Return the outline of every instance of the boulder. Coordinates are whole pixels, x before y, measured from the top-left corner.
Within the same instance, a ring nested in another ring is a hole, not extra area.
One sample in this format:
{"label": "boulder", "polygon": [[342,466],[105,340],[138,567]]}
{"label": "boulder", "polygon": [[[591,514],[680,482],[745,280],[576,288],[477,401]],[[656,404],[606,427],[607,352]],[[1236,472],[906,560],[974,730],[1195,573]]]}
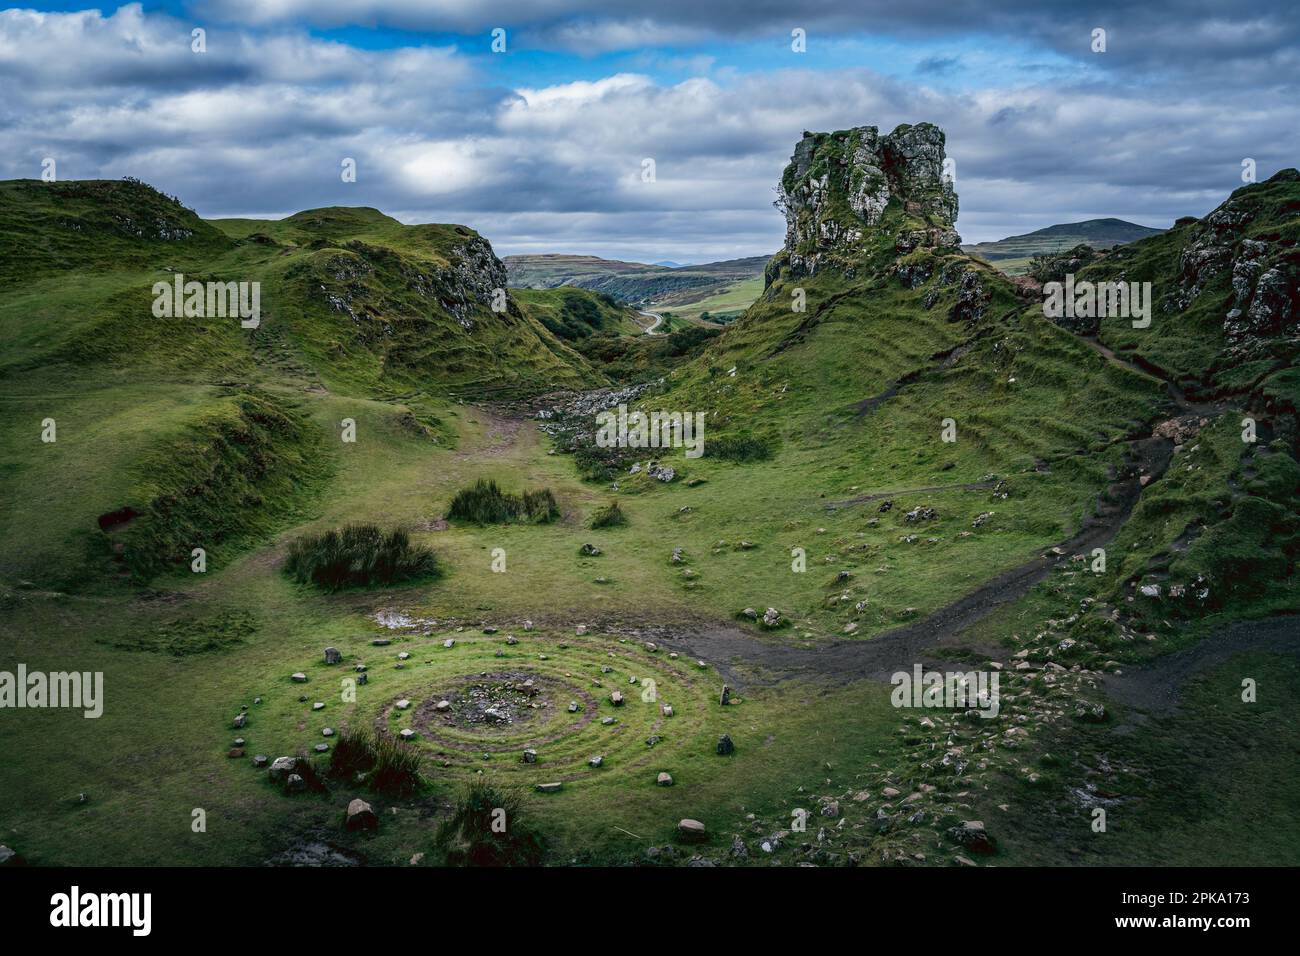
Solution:
{"label": "boulder", "polygon": [[734,745],[729,735],[724,734],[719,737],[716,747],[717,754],[722,755],[731,755],[734,751]]}
{"label": "boulder", "polygon": [[267,776],[274,782],[282,784],[286,782],[289,776],[293,774],[298,774],[300,767],[305,762],[301,757],[283,756],[277,758],[271,763]]}
{"label": "boulder", "polygon": [[618,707],[622,706],[624,703],[624,698],[622,693],[618,691],[614,691],[610,696],[610,701],[613,706]]}
{"label": "boulder", "polygon": [[370,804],[359,798],[353,798],[347,808],[345,825],[347,830],[352,831],[375,829],[378,825],[378,818]]}
{"label": "boulder", "polygon": [[522,753],[522,762],[532,764],[537,762],[537,750],[529,748],[531,749],[525,749]]}
{"label": "boulder", "polygon": [[991,854],[996,852],[996,842],[986,831],[982,821],[964,821],[960,825],[949,828],[947,834],[952,840],[971,852],[979,854]]}
{"label": "boulder", "polygon": [[553,793],[560,792],[563,786],[562,782],[551,782],[549,783],[540,783],[536,785],[537,792],[544,793]]}
{"label": "boulder", "polygon": [[671,775],[666,772],[661,772],[657,775],[656,784],[659,786],[667,787],[672,786],[674,781]]}
{"label": "boulder", "polygon": [[690,842],[699,842],[707,839],[707,832],[704,824],[700,821],[688,818],[684,818],[679,821],[677,828],[679,839]]}
{"label": "boulder", "polygon": [[342,657],[341,653],[337,648],[331,647],[324,648],[324,661],[326,665],[335,665],[341,663]]}
{"label": "boulder", "polygon": [[291,675],[291,681],[299,683],[305,683],[308,679],[305,673],[297,672]]}

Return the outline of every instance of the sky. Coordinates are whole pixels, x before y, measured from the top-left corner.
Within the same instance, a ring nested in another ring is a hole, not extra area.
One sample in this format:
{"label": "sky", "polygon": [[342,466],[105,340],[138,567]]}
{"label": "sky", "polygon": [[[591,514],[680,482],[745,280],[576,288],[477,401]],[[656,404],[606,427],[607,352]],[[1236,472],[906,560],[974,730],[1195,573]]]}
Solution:
{"label": "sky", "polygon": [[[276,217],[331,204],[373,206],[405,222],[463,222],[488,237],[498,254],[564,252],[643,261],[700,262],[775,252],[785,232],[773,189],[802,132],[930,121],[945,130],[960,202],[959,230],[966,242],[992,240],[1061,222],[1113,216],[1157,227],[1211,210],[1242,183],[1242,160],[1253,159],[1258,179],[1300,162],[1300,7],[1292,0],[1074,3],[991,0],[637,0],[180,0],[96,8],[75,2],[0,10],[0,178],[36,178],[51,157],[60,179],[137,177],[179,198],[205,217]],[[355,160],[355,182],[343,181],[343,160]]]}

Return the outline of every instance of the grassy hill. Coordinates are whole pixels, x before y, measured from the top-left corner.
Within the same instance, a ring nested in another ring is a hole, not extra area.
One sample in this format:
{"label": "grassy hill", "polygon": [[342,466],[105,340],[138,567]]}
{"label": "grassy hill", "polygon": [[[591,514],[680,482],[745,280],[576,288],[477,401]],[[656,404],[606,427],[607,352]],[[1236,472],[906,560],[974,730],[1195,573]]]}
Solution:
{"label": "grassy hill", "polygon": [[[205,222],[177,202],[138,182],[0,183],[0,331],[8,345],[0,362],[0,395],[11,412],[0,432],[7,463],[0,475],[3,493],[34,506],[6,513],[0,538],[0,574],[62,588],[91,589],[119,575],[141,582],[181,562],[200,538],[218,563],[308,508],[314,481],[335,468],[342,416],[330,407],[336,393],[388,404],[392,422],[430,440],[439,437],[445,402],[466,390],[479,398],[524,395],[553,388],[603,384],[605,378],[513,300],[500,314],[489,307],[494,288],[505,288],[504,270],[479,235],[461,226],[405,226],[373,209],[309,210],[281,221],[237,220]],[[190,280],[261,283],[261,324],[246,330],[235,317],[154,315],[154,282],[170,283],[178,272]],[[120,531],[106,535],[95,520],[126,508],[133,515]],[[42,445],[32,427],[49,418],[56,423],[56,441]],[[76,483],[71,496],[60,474]]]}
{"label": "grassy hill", "polygon": [[1138,224],[1115,218],[1104,218],[1050,226],[1032,232],[995,241],[964,245],[961,249],[971,256],[996,264],[1000,270],[1010,275],[1024,275],[1033,256],[1062,252],[1082,243],[1100,251],[1160,234],[1163,230]]}
{"label": "grassy hill", "polygon": [[618,334],[634,335],[642,333],[642,325],[637,322],[638,312],[605,294],[571,286],[540,289],[520,288],[512,290],[512,295],[526,314],[539,323],[558,338],[570,343],[579,342],[595,334],[604,332]]}

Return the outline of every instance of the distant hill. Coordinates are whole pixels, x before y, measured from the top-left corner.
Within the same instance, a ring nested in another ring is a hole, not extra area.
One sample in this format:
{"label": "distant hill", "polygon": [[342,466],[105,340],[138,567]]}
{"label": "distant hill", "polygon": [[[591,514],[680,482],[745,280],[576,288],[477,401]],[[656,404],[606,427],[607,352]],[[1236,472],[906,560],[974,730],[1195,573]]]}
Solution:
{"label": "distant hill", "polygon": [[1004,272],[1012,275],[1024,273],[1031,258],[1036,255],[1063,251],[1084,243],[1096,249],[1108,249],[1159,234],[1166,230],[1145,226],[1115,218],[1103,218],[1071,223],[1054,225],[1025,234],[1009,237],[996,241],[962,246],[963,252],[995,264]]}
{"label": "distant hill", "polygon": [[762,276],[768,257],[760,256],[687,266],[629,262],[582,255],[546,254],[506,256],[503,260],[507,270],[509,284],[516,288],[546,289],[566,285],[597,291],[634,305],[659,304],[702,300],[746,280]]}

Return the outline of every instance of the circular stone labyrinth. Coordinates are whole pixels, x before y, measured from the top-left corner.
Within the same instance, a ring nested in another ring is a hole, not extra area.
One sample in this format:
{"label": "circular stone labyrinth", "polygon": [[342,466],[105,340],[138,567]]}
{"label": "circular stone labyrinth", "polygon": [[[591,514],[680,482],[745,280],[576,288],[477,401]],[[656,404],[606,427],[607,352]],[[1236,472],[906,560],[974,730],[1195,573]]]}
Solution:
{"label": "circular stone labyrinth", "polygon": [[[674,756],[685,751],[705,753],[717,743],[707,732],[721,686],[715,671],[629,641],[589,635],[562,639],[525,633],[512,645],[504,634],[466,636],[462,632],[395,644],[366,654],[370,682],[357,690],[357,714],[370,714],[377,732],[396,737],[407,728],[417,735],[403,744],[420,749],[429,775],[467,778],[484,769],[505,782],[526,786],[544,783],[618,779],[637,774],[650,786],[661,769],[673,773]],[[411,655],[400,670],[383,667],[380,660],[405,650]],[[524,750],[536,751],[535,762],[524,761]],[[623,695],[621,706],[611,702],[614,691]],[[452,648],[441,645],[446,637],[456,638]],[[601,757],[600,766],[590,766],[592,757]]]}

